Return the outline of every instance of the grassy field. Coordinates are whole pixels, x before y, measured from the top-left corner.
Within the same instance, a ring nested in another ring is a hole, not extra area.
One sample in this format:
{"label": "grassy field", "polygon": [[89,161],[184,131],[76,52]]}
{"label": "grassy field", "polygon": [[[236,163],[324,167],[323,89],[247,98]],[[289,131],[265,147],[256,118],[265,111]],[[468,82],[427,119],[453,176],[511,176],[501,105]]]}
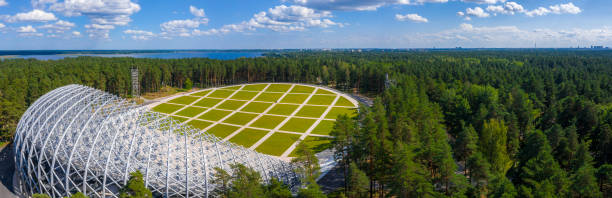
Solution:
{"label": "grassy field", "polygon": [[292,118],[286,123],[286,124],[282,126],[280,130],[286,131],[299,132],[306,132],[307,128],[308,129],[314,124],[316,120],[314,119],[313,119]]}
{"label": "grassy field", "polygon": [[170,103],[183,104],[185,105],[190,104],[199,99],[199,97],[187,96],[182,96],[169,101]]}
{"label": "grassy field", "polygon": [[251,146],[268,133],[268,131],[253,129],[245,129],[230,139],[229,141],[245,147],[248,148]]}
{"label": "grassy field", "polygon": [[268,114],[287,115],[291,115],[299,106],[299,105],[281,104],[276,104],[268,113]]}
{"label": "grassy field", "polygon": [[304,94],[288,94],[279,102],[284,103],[301,104],[308,98],[308,95]]}
{"label": "grassy field", "polygon": [[184,109],[177,113],[176,114],[176,115],[188,117],[194,117],[206,110],[206,108],[192,107],[188,107]]}
{"label": "grassy field", "polygon": [[[331,120],[342,114],[356,115],[356,106],[348,99],[335,92],[310,86],[286,84],[267,84],[263,83],[234,86],[215,89],[202,90],[161,103],[153,107],[152,110],[168,115],[176,122],[191,126],[199,131],[211,134],[225,141],[229,141],[248,148],[251,147],[260,152],[271,155],[279,156],[285,153],[295,154],[294,150],[287,150],[303,135],[306,139],[300,143],[305,144],[319,151],[328,147],[331,139],[330,133],[333,128],[335,121]],[[258,142],[262,143],[259,145],[253,145]],[[278,131],[273,130],[278,127]]]}
{"label": "grassy field", "polygon": [[276,116],[264,115],[254,122],[251,126],[261,128],[273,129],[285,119],[285,117],[280,116]]}
{"label": "grassy field", "polygon": [[284,133],[275,133],[271,136],[264,142],[255,149],[257,151],[266,154],[272,155],[279,156],[297,140],[299,139],[300,135]]}

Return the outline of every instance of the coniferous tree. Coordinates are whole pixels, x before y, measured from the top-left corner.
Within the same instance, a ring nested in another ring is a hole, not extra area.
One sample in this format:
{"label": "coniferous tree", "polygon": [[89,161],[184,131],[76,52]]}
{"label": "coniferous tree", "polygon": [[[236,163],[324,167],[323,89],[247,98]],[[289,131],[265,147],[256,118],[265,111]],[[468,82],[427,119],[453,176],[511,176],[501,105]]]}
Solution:
{"label": "coniferous tree", "polygon": [[369,180],[367,176],[364,172],[360,170],[354,162],[351,162],[349,166],[348,177],[347,176],[348,190],[347,197],[350,198],[364,198],[368,196],[368,194]]}
{"label": "coniferous tree", "polygon": [[151,198],[153,197],[152,192],[148,189],[146,188],[143,177],[142,173],[139,172],[141,171],[138,171],[130,173],[130,178],[127,183],[120,191],[119,197],[124,198]]}

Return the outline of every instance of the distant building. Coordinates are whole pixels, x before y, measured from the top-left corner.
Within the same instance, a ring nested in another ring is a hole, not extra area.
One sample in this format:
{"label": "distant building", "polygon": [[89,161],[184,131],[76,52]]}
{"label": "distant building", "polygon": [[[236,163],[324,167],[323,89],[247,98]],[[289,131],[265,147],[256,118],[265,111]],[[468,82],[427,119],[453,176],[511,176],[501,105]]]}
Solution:
{"label": "distant building", "polygon": [[604,46],[591,46],[591,49],[604,49]]}

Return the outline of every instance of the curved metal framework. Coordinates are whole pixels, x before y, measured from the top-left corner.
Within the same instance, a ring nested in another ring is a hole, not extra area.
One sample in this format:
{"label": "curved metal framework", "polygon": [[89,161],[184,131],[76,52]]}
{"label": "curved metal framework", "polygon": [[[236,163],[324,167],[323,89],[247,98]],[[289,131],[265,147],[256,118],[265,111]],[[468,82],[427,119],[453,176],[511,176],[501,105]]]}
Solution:
{"label": "curved metal framework", "polygon": [[24,114],[19,123],[15,137],[16,167],[22,181],[22,192],[26,195],[37,193],[49,194],[53,197],[64,197],[77,192],[81,192],[91,197],[117,197],[119,189],[126,184],[130,173],[139,170],[144,176],[146,186],[153,191],[154,195],[164,197],[216,197],[216,184],[212,183],[215,166],[221,168],[231,173],[229,164],[240,163],[259,171],[265,181],[276,178],[293,187],[299,185],[299,176],[293,171],[295,167],[274,157],[258,153],[228,142],[223,142],[218,138],[178,122],[164,115],[149,110],[119,97],[89,87],[77,85],[68,85],[54,90],[46,94],[33,103]]}

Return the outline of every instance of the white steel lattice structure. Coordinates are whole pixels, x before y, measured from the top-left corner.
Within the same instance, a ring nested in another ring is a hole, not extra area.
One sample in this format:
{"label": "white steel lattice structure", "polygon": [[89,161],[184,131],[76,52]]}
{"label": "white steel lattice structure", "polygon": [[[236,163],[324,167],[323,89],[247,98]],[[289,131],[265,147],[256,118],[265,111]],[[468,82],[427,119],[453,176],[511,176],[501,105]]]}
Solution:
{"label": "white steel lattice structure", "polygon": [[258,153],[219,139],[214,136],[188,126],[182,125],[167,116],[150,111],[127,100],[89,87],[77,85],[68,85],[54,90],[41,97],[30,106],[19,122],[15,139],[16,167],[22,181],[21,185],[23,194],[42,193],[57,197],[65,196],[79,191],[91,197],[117,197],[119,189],[125,184],[129,177],[129,173],[139,170],[144,176],[147,187],[153,191],[155,196],[164,197],[215,197],[215,184],[211,183],[214,174],[213,167],[220,167],[230,172],[229,164],[240,163],[259,171],[264,180],[276,178],[293,187],[299,185],[299,178],[291,164],[270,156]]}

